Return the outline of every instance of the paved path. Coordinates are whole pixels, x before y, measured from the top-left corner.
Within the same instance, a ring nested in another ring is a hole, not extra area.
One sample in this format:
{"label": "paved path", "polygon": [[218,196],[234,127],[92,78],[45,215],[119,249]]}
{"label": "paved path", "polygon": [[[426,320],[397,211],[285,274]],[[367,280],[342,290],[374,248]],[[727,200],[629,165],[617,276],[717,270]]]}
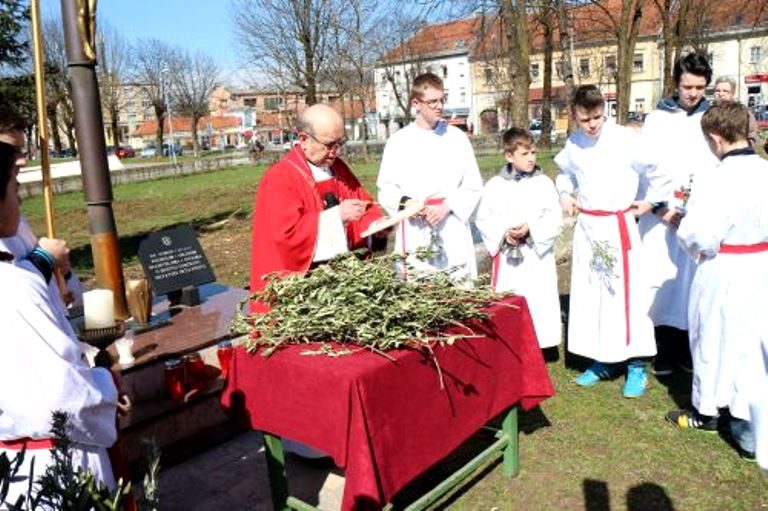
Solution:
{"label": "paved path", "polygon": [[[161,471],[159,486],[161,493],[160,509],[164,511],[238,511],[242,510],[271,511],[272,507],[261,435],[256,432],[246,432],[195,457]],[[337,469],[333,470],[314,468],[289,455],[287,467],[290,492],[303,500],[324,510],[335,510],[340,508],[344,482],[343,473]]]}

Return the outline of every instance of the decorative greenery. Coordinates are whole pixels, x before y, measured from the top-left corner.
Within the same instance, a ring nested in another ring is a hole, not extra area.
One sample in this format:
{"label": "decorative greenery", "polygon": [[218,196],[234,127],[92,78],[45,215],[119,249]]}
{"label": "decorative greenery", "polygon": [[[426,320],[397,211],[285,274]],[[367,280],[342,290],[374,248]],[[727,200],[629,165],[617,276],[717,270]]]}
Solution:
{"label": "decorative greenery", "polygon": [[[40,478],[30,484],[26,497],[22,496],[14,503],[6,503],[11,511],[46,509],[73,511],[116,511],[120,509],[123,501],[130,491],[130,483],[118,482],[115,490],[111,491],[104,485],[96,481],[94,474],[89,471],[79,471],[74,468],[72,456],[72,442],[67,435],[68,417],[64,412],[54,412],[51,431],[55,446],[51,451],[53,463],[48,466]],[[0,504],[5,502],[11,480],[16,477],[27,452],[22,450],[11,461],[4,453],[0,455]],[[34,468],[34,460],[29,475],[29,480],[33,482]]]}
{"label": "decorative greenery", "polygon": [[[430,343],[434,341],[451,344],[458,338],[469,338],[475,336],[469,325],[472,320],[484,320],[487,316],[483,309],[500,298],[487,285],[456,281],[446,271],[426,275],[408,268],[408,282],[404,281],[395,268],[397,263],[406,264],[399,255],[392,255],[362,260],[355,254],[346,254],[319,267],[307,275],[270,275],[265,289],[251,298],[268,304],[272,309],[266,314],[237,315],[231,327],[235,333],[248,334],[247,347],[251,352],[258,351],[267,357],[280,347],[290,344],[320,344],[304,353],[337,356],[363,349],[386,355],[386,351],[406,347],[418,347],[430,350]],[[442,334],[441,329],[460,326],[462,333]]]}
{"label": "decorative greenery", "polygon": [[147,472],[143,479],[143,494],[139,502],[139,508],[143,511],[156,511],[160,509],[159,475],[160,469],[160,451],[155,441],[146,439],[145,438],[144,443],[147,450]]}
{"label": "decorative greenery", "polygon": [[616,257],[614,254],[614,249],[608,241],[604,240],[602,241],[594,241],[591,243],[592,249],[592,257],[590,263],[592,270],[598,273],[606,284],[610,287],[610,280],[619,276],[615,273]]}

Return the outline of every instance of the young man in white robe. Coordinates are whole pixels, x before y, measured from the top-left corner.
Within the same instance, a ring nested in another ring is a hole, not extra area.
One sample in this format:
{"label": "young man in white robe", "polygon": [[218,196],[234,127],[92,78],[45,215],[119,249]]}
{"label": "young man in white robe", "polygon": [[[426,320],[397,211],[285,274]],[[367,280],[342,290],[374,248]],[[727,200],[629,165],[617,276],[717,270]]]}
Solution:
{"label": "young man in white robe", "polygon": [[567,345],[570,352],[594,360],[593,364],[574,381],[579,385],[588,387],[618,375],[626,369],[626,379],[622,394],[628,398],[641,397],[648,384],[646,369],[647,358],[656,354],[652,324],[648,314],[648,292],[641,262],[640,240],[635,221],[633,206],[638,189],[639,175],[643,167],[636,165],[635,151],[637,134],[630,128],[606,122],[604,112],[604,97],[594,85],[584,85],[577,88],[573,97],[572,115],[578,130],[569,137],[564,148],[554,159],[560,170],[556,183],[563,212],[571,217],[579,212],[574,232]]}
{"label": "young man in white robe", "polygon": [[768,308],[768,206],[763,193],[768,187],[768,162],[755,154],[747,139],[749,126],[747,107],[735,102],[717,102],[702,116],[701,125],[712,151],[722,162],[714,169],[697,175],[697,184],[677,233],[680,244],[698,265],[692,284],[688,312],[693,360],[692,410],[671,410],[666,418],[682,429],[716,431],[719,409],[729,408],[731,433],[745,456],[754,458],[755,444],[749,426],[750,415],[749,406],[753,395],[768,393],[768,388],[761,387],[759,375],[762,368],[761,340],[766,330],[765,314]]}
{"label": "young man in white robe", "polygon": [[705,54],[691,53],[680,58],[674,65],[673,74],[676,90],[673,96],[661,99],[655,110],[646,117],[642,133],[642,159],[648,167],[647,175],[656,183],[654,187],[645,187],[638,198],[646,200],[647,206],[640,208],[639,228],[645,254],[652,302],[650,312],[654,324],[658,353],[654,363],[654,373],[658,376],[670,375],[676,368],[691,372],[687,317],[689,289],[696,265],[677,244],[675,231],[685,210],[685,201],[695,183],[695,176],[701,171],[715,166],[717,161],[709,150],[700,128],[701,115],[710,107],[704,94],[713,74]]}
{"label": "young man in white robe", "polygon": [[561,320],[554,246],[563,224],[557,193],[552,182],[536,164],[536,150],[532,136],[526,129],[512,128],[503,133],[504,155],[507,162],[499,175],[491,178],[485,186],[478,208],[475,223],[492,258],[492,286],[498,292],[511,290],[527,299],[540,347],[545,348],[557,347],[561,340]]}
{"label": "young man in white robe", "polygon": [[[423,201],[426,205],[420,213],[402,222],[396,228],[395,251],[407,257],[407,262],[418,272],[453,271],[454,278],[475,278],[477,273],[474,245],[469,222],[481,195],[483,185],[472,147],[465,133],[453,126],[447,125],[442,119],[445,98],[442,80],[431,72],[415,77],[410,94],[411,104],[417,114],[413,123],[393,134],[386,143],[377,181],[379,203],[392,216],[413,201]],[[416,256],[417,249],[430,248],[433,255],[429,260],[422,260]]]}
{"label": "young man in white robe", "polygon": [[[110,372],[105,369],[88,367],[78,343],[62,326],[60,317],[50,295],[47,280],[51,277],[55,264],[60,264],[66,258],[66,248],[62,241],[41,239],[41,245],[26,260],[16,261],[12,254],[0,250],[0,324],[3,328],[0,349],[0,451],[11,460],[25,447],[25,458],[15,479],[10,483],[6,503],[15,504],[19,496],[25,496],[30,483],[29,474],[34,459],[34,478],[40,477],[51,462],[51,418],[54,411],[64,411],[69,417],[69,436],[73,443],[73,467],[92,471],[98,481],[113,488],[114,480],[106,448],[116,441],[117,391]],[[0,237],[14,236],[19,224],[19,204],[15,147],[0,141]]]}

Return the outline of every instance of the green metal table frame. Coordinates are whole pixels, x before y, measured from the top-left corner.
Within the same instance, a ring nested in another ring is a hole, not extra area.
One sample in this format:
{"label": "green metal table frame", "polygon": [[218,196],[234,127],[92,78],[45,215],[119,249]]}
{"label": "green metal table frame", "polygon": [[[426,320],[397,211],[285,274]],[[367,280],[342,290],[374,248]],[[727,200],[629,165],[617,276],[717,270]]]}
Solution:
{"label": "green metal table frame", "polygon": [[[501,429],[496,431],[496,439],[491,445],[405,509],[411,511],[427,509],[454,488],[460,485],[475,473],[478,469],[491,463],[502,457],[503,474],[508,477],[516,477],[520,472],[519,451],[518,413],[516,405],[508,409],[503,416]],[[289,494],[284,453],[280,437],[263,432],[266,460],[273,504],[275,511],[292,510],[317,510],[317,508]],[[391,505],[387,505],[384,509],[391,509]]]}

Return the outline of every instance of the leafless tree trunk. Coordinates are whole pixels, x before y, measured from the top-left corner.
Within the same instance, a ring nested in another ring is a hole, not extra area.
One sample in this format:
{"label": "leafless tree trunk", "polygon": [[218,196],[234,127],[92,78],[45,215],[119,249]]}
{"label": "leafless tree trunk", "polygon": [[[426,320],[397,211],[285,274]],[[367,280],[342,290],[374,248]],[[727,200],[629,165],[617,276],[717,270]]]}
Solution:
{"label": "leafless tree trunk", "polygon": [[154,113],[157,122],[156,135],[156,156],[163,156],[162,149],[164,128],[163,124],[167,109],[166,98],[169,94],[171,67],[176,58],[176,50],[162,41],[155,39],[138,40],[134,51],[135,55],[131,74],[134,82],[140,87],[149,101]]}
{"label": "leafless tree trunk", "polygon": [[107,112],[112,133],[112,143],[116,148],[122,141],[119,126],[119,118],[126,101],[123,89],[126,79],[127,64],[130,47],[117,31],[103,23],[99,23],[100,30],[97,36],[98,47],[98,60],[97,75],[103,111]]}
{"label": "leafless tree trunk", "polygon": [[539,24],[544,32],[544,55],[543,88],[541,120],[541,135],[538,143],[541,147],[548,148],[551,146],[552,119],[551,111],[552,79],[552,65],[554,46],[553,36],[555,27],[555,14],[553,10],[553,6],[550,0],[544,0],[539,7],[539,14],[538,18]]}
{"label": "leafless tree trunk", "polygon": [[340,0],[232,0],[232,18],[238,43],[245,52],[248,63],[257,66],[264,76],[301,89],[305,92],[307,105],[317,103],[318,80],[326,64],[327,54],[327,38],[329,25],[336,12],[344,3]]}
{"label": "leafless tree trunk", "polygon": [[529,72],[530,64],[530,48],[526,2],[522,0],[499,0],[501,4],[501,13],[503,18],[509,53],[509,71],[511,76],[513,97],[512,104],[512,120],[514,126],[527,126],[529,118],[528,110],[529,98],[530,76]]}
{"label": "leafless tree trunk", "polygon": [[[61,24],[53,20],[45,20],[44,25],[44,39],[43,43],[44,49],[47,114],[53,140],[53,148],[56,155],[60,154],[62,150],[62,143],[59,129],[66,128],[67,120],[73,123],[72,116],[67,117],[66,107],[71,101],[67,76],[67,63],[63,30]],[[72,140],[70,137],[69,146],[76,156],[76,146],[72,144]]]}
{"label": "leafless tree trunk", "polygon": [[176,111],[185,116],[191,118],[193,145],[195,157],[199,154],[200,147],[198,135],[198,122],[205,116],[209,114],[209,97],[217,85],[219,70],[213,58],[206,54],[198,53],[193,57],[187,54],[180,55],[173,63],[171,69],[171,89],[175,102]]}
{"label": "leafless tree trunk", "polygon": [[633,66],[633,59],[638,32],[643,13],[644,0],[621,0],[621,9],[617,16],[605,0],[591,0],[596,9],[593,14],[601,19],[594,22],[607,25],[608,31],[616,41],[617,47],[617,64],[615,80],[616,84],[617,108],[617,121],[621,124],[625,123],[628,115],[631,89]]}
{"label": "leafless tree trunk", "polygon": [[574,76],[571,58],[572,50],[572,32],[573,28],[569,22],[570,16],[566,0],[554,0],[557,11],[557,17],[563,81],[565,86],[566,108],[568,114],[569,124],[568,133],[571,132],[571,105],[574,87]]}

